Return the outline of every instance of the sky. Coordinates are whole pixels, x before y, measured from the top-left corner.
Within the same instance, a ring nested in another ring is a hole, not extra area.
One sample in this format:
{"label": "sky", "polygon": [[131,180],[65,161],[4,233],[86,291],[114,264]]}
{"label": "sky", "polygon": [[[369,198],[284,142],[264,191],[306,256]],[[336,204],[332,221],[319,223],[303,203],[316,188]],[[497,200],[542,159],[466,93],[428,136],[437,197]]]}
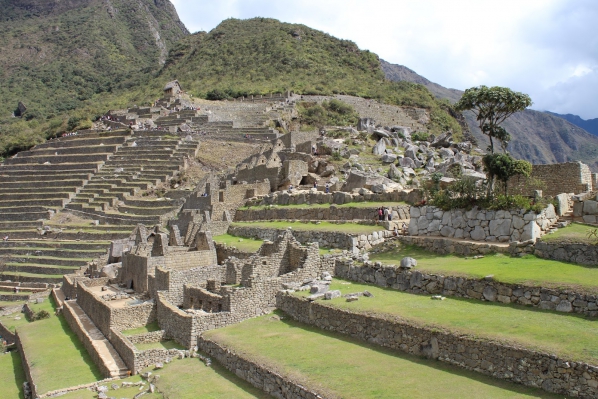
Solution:
{"label": "sky", "polygon": [[530,95],[534,103],[532,109],[575,114],[585,119],[598,118],[598,0],[320,0],[217,0],[172,0],[182,20],[191,32],[210,31],[226,18],[246,19],[256,17],[274,18],[284,22],[303,24],[340,38],[354,41],[360,48],[372,51],[388,62],[404,65],[430,80],[443,86],[462,90],[479,85],[504,86]]}

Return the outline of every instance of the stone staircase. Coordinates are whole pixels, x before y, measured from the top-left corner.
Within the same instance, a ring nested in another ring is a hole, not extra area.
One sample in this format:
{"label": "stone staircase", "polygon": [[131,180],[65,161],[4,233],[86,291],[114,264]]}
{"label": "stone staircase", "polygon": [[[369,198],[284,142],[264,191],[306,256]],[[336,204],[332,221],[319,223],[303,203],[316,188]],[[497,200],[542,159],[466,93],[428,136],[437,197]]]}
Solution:
{"label": "stone staircase", "polygon": [[170,201],[134,200],[129,199],[144,191],[154,187],[160,182],[164,182],[182,171],[186,165],[186,157],[196,157],[199,147],[199,142],[195,140],[187,141],[175,136],[165,136],[164,131],[138,131],[133,134],[88,182],[83,189],[79,191],[65,208],[98,220],[103,223],[132,227],[140,223],[148,225],[161,224],[161,216],[174,211],[178,205]]}

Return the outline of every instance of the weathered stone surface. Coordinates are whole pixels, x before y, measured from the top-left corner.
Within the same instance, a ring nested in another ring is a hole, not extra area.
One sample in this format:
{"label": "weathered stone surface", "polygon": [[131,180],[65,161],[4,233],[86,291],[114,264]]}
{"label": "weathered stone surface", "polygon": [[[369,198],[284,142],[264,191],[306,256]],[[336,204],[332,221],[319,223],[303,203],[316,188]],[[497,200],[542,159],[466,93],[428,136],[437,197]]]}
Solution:
{"label": "weathered stone surface", "polygon": [[402,258],[400,263],[400,267],[404,269],[410,269],[417,266],[417,262],[416,259],[409,257],[406,257]]}

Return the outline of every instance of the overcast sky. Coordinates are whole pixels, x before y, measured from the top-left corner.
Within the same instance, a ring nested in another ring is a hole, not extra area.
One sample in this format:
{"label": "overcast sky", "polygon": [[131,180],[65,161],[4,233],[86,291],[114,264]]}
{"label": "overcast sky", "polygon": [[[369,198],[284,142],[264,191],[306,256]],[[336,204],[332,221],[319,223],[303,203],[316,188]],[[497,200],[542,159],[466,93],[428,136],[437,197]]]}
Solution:
{"label": "overcast sky", "polygon": [[598,0],[316,0],[217,0],[172,0],[182,20],[191,32],[211,30],[227,17],[239,18],[268,17],[291,23],[301,23],[339,38],[353,40],[360,48],[370,50],[389,62],[404,65],[430,80],[450,88],[464,89],[482,84],[505,86],[529,94],[534,102],[533,109],[576,114],[585,119],[598,118]]}

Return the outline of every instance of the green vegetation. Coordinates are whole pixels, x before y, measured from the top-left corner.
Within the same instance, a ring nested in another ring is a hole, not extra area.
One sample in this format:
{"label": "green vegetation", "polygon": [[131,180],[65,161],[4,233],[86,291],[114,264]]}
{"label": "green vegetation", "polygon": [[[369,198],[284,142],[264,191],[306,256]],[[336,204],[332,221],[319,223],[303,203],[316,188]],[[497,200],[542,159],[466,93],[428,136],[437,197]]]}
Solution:
{"label": "green vegetation", "polygon": [[[93,392],[89,390],[85,389],[58,396],[62,399],[96,399],[98,396],[97,392]],[[133,387],[122,387],[115,391],[109,390],[107,395],[115,395],[119,398],[131,398],[140,392],[138,385]],[[142,381],[142,378],[138,375],[120,380],[114,382],[120,387],[123,382],[127,382],[136,383]],[[155,392],[154,394],[148,393],[141,396],[145,399],[164,399],[164,397],[161,393]],[[109,387],[110,387],[112,383],[104,384]],[[146,389],[148,386],[146,382]],[[166,365],[167,368],[170,365]]]}
{"label": "green vegetation", "polygon": [[326,126],[339,126],[356,125],[359,120],[359,116],[352,106],[336,99],[328,101],[323,101],[322,104],[303,102],[299,103],[298,110],[302,124],[309,126],[321,127]]}
{"label": "green vegetation", "polygon": [[560,228],[554,233],[542,237],[542,241],[549,242],[583,243],[588,244],[596,244],[597,240],[594,236],[590,235],[597,229],[594,227],[578,223],[572,223],[566,227]]}
{"label": "green vegetation", "polygon": [[220,329],[207,331],[203,335],[292,377],[303,384],[317,390],[326,397],[358,398],[462,398],[474,396],[478,398],[554,398],[558,397],[537,390],[498,380],[472,372],[468,372],[436,361],[427,360],[383,349],[375,345],[371,345],[337,334],[327,332],[289,320],[280,313],[284,318],[281,322],[268,315],[248,320],[238,324]]}
{"label": "green vegetation", "polygon": [[433,273],[464,276],[475,278],[482,278],[489,275],[493,275],[495,280],[508,283],[559,288],[569,288],[598,294],[598,267],[587,267],[558,261],[542,259],[532,255],[528,255],[521,258],[500,254],[491,254],[479,259],[468,258],[452,255],[438,255],[412,246],[385,252],[371,254],[370,260],[391,264],[398,264],[403,257],[408,256],[415,258],[418,262],[417,269]]}
{"label": "green vegetation", "polygon": [[132,329],[122,331],[121,333],[126,336],[145,334],[146,333],[158,331],[160,330],[160,327],[157,321],[156,321],[144,326]]}
{"label": "green vegetation", "polygon": [[[509,305],[448,297],[444,300],[431,300],[431,296],[415,295],[390,289],[385,289],[370,285],[349,282],[338,279],[331,284],[330,290],[341,290],[342,294],[367,290],[374,294],[373,298],[366,297],[355,302],[346,302],[344,297],[325,302],[339,308],[368,313],[386,314],[399,317],[417,324],[471,335],[479,339],[493,339],[520,344],[526,347],[556,354],[564,358],[596,364],[598,360],[598,347],[595,343],[595,337],[598,332],[598,326],[595,321],[576,315],[566,315],[562,313],[534,310],[523,306]],[[303,292],[296,295],[306,296],[310,294]]]}
{"label": "green vegetation", "polygon": [[[47,2],[31,2],[26,4],[9,0],[0,0],[0,6],[3,11],[0,17],[0,69],[3,83],[0,90],[0,155],[12,154],[64,131],[91,127],[91,121],[109,108],[119,108],[126,104],[141,103],[142,99],[155,96],[163,82],[147,90],[151,73],[160,67],[160,58],[164,59],[167,54],[161,54],[151,30],[156,28],[167,50],[187,32],[169,6],[163,3],[144,0],[142,7],[136,2],[113,0],[108,8],[103,1],[93,0],[84,3],[76,2],[53,7]],[[18,119],[10,117],[20,100],[28,108]],[[153,17],[157,23],[150,26]]]}
{"label": "green vegetation", "polygon": [[284,221],[282,222],[236,222],[232,224],[233,226],[246,227],[251,227],[275,229],[286,229],[290,227],[295,230],[304,230],[323,231],[338,232],[358,234],[368,234],[375,231],[385,230],[383,226],[373,225],[365,225],[353,223],[311,222],[300,222]]}
{"label": "green vegetation", "polygon": [[162,341],[153,343],[135,344],[136,348],[140,351],[143,351],[151,349],[175,349],[184,350],[185,348],[173,340]]}
{"label": "green vegetation", "polygon": [[245,252],[249,252],[253,253],[257,251],[261,246],[263,244],[263,240],[256,239],[243,237],[234,236],[229,234],[226,234],[213,237],[214,242],[225,244],[228,246],[234,246],[239,250]]}
{"label": "green vegetation", "polygon": [[325,203],[326,204],[302,204],[280,205],[262,205],[250,207],[246,206],[238,209],[245,210],[249,209],[253,210],[272,209],[278,208],[285,209],[299,209],[328,208],[332,206],[339,208],[377,208],[383,206],[391,207],[393,208],[408,204],[405,202],[371,202],[366,201],[362,202],[354,202],[342,204],[341,205]]}
{"label": "green vegetation", "polygon": [[22,365],[22,360],[17,350],[12,351],[4,354],[0,352],[0,377],[0,392],[2,397],[9,398],[16,398],[23,399],[23,383],[27,380]]}
{"label": "green vegetation", "polygon": [[[0,322],[8,329],[14,333],[18,327],[19,329],[21,326],[28,325],[32,320],[27,319],[24,313],[17,312],[10,315],[0,316]],[[53,308],[52,304],[49,300],[45,300],[42,304],[36,304],[30,303],[29,306],[33,311],[34,313],[43,312],[52,313],[54,309]],[[13,302],[14,305],[18,304],[18,302]],[[15,320],[16,317],[19,320]]]}
{"label": "green vegetation", "polygon": [[[37,384],[38,392],[44,392],[91,382],[102,379],[102,375],[75,334],[70,328],[62,315],[58,316],[53,315],[49,318],[24,325],[17,328],[23,347],[31,366],[32,377]],[[55,373],[57,361],[69,365],[69,373]]]}

